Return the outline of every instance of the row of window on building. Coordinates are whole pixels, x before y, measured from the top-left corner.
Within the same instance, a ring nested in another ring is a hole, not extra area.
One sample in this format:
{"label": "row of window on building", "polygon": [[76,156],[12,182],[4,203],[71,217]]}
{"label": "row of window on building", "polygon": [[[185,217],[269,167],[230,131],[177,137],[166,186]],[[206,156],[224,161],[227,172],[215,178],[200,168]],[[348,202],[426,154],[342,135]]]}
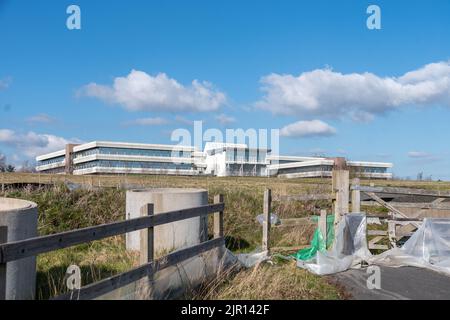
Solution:
{"label": "row of window on building", "polygon": [[79,170],[92,168],[96,167],[107,168],[120,168],[124,169],[128,168],[135,169],[161,169],[184,170],[188,170],[192,169],[192,164],[188,163],[159,162],[132,161],[103,160],[96,160],[74,165],[74,170]]}
{"label": "row of window on building", "polygon": [[146,149],[122,148],[103,147],[99,147],[75,153],[74,159],[100,154],[105,155],[116,155],[137,156],[160,157],[185,158],[190,158],[193,152],[181,150],[168,150]]}
{"label": "row of window on building", "polygon": [[[160,149],[154,145],[147,145],[147,148],[132,143],[128,149],[124,143],[104,142],[93,142],[76,147],[69,145],[63,150],[50,154],[37,157],[37,170],[41,172],[54,173],[65,173],[83,174],[106,173],[111,169],[109,173],[124,172],[128,169],[132,172],[150,173],[155,172],[178,174],[178,170],[188,174],[210,174],[220,176],[261,176],[283,174],[301,176],[305,173],[326,172],[325,177],[333,168],[330,159],[320,158],[282,157],[273,156],[267,159],[270,149],[251,149],[242,145],[207,143],[204,152],[195,152],[193,147],[182,150],[174,146],[165,146]],[[365,173],[388,177],[387,168],[393,165],[382,163],[371,163],[366,166],[362,162],[354,163],[353,170]],[[60,154],[69,152],[71,156],[66,160],[66,156]],[[315,160],[324,161],[328,164],[320,164]],[[282,166],[291,162],[294,165]],[[48,166],[59,162],[60,165]],[[103,157],[90,157],[96,155]],[[119,160],[118,156],[123,156]],[[65,161],[69,161],[66,166]]]}

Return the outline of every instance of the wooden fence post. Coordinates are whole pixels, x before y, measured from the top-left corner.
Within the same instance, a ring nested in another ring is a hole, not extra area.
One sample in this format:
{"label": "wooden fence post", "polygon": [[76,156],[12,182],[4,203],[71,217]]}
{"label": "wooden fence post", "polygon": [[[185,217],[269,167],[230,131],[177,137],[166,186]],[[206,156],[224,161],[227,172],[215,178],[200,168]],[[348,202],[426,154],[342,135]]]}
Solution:
{"label": "wooden fence post", "polygon": [[396,226],[395,221],[388,220],[388,234],[389,240],[393,248],[394,248],[397,246],[396,243],[397,238],[396,235]]}
{"label": "wooden fence post", "polygon": [[321,210],[318,225],[320,231],[323,237],[325,244],[327,243],[327,211],[325,210]]}
{"label": "wooden fence post", "polygon": [[272,190],[268,189],[264,192],[263,214],[263,228],[262,249],[264,251],[270,251],[269,242],[270,242],[270,238],[271,216],[271,191]]}
{"label": "wooden fence post", "polygon": [[[352,190],[351,198],[352,206],[352,212],[355,213],[359,213],[361,210],[361,203],[360,190]],[[352,182],[352,186],[357,187],[359,187],[360,183],[360,179],[359,178],[355,178]]]}
{"label": "wooden fence post", "polygon": [[[149,227],[151,228],[145,229],[140,231],[140,264],[146,264],[154,259],[154,227]],[[141,209],[141,216],[154,216],[154,204],[145,204]]]}
{"label": "wooden fence post", "polygon": [[335,200],[333,204],[334,213],[335,217],[335,226],[339,223],[341,219],[345,214],[349,213],[349,171],[346,162],[344,158],[337,158],[333,161],[335,162],[334,167],[332,173],[332,192],[336,194]]}
{"label": "wooden fence post", "polygon": [[[224,236],[224,215],[223,211],[218,212],[214,213],[214,238],[220,238]],[[224,196],[221,194],[214,196],[214,202],[215,204],[224,202]]]}
{"label": "wooden fence post", "polygon": [[[140,264],[142,265],[154,261],[155,252],[154,251],[154,226],[140,231]],[[143,281],[140,294],[141,294],[142,299],[153,299],[153,283],[155,270],[153,265],[153,269],[147,278],[145,282]],[[141,216],[154,216],[154,205],[149,203],[141,207]]]}
{"label": "wooden fence post", "polygon": [[[214,212],[213,218],[214,238],[215,239],[216,239],[224,237],[224,211]],[[221,194],[214,196],[214,202],[215,204],[224,202],[224,196]],[[219,261],[224,258],[225,251],[223,246],[222,246],[218,248]]]}
{"label": "wooden fence post", "polygon": [[[0,300],[6,300],[6,280],[7,274],[6,276],[7,267],[6,269],[7,264],[5,263],[1,263],[0,261]],[[0,244],[5,243],[7,242],[7,238],[8,230],[7,226],[0,226]],[[2,254],[0,251],[0,255]]]}

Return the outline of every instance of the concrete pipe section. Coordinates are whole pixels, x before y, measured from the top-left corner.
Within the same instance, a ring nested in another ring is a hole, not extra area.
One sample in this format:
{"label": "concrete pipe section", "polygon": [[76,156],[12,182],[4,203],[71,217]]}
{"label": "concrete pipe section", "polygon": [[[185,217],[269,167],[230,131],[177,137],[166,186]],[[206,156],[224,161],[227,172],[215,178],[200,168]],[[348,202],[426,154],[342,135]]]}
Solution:
{"label": "concrete pipe section", "polygon": [[[203,254],[184,261],[176,266],[162,270],[155,275],[154,282],[150,284],[145,280],[128,285],[98,298],[100,299],[166,299],[182,297],[185,293],[209,279],[216,276],[219,265],[219,258],[220,250],[214,249]],[[141,207],[148,203],[154,203],[154,215],[166,212],[203,206],[208,204],[208,194],[206,190],[198,189],[159,188],[155,189],[135,190],[128,191],[126,197],[126,209],[127,219],[135,218],[140,216]],[[207,217],[196,217],[155,227],[154,231],[155,249],[156,258],[166,255],[176,250],[198,244],[207,239]],[[140,247],[140,231],[127,234],[126,243],[128,250],[138,251]]]}
{"label": "concrete pipe section", "polygon": [[[141,214],[141,207],[149,203],[154,204],[154,215],[166,212],[203,206],[208,204],[208,194],[206,190],[200,189],[159,188],[158,188],[152,189],[133,190],[127,191],[126,198],[126,209],[127,219],[138,218]],[[206,217],[197,217],[155,227],[154,232],[154,236],[155,242],[154,247],[156,256],[162,255],[181,248],[199,244],[202,238],[207,236],[207,221]],[[140,231],[127,234],[126,243],[128,250],[140,251]]]}
{"label": "concrete pipe section", "polygon": [[[0,226],[2,242],[10,242],[28,239],[37,236],[38,209],[36,203],[18,199],[0,198]],[[6,274],[6,300],[19,300],[34,299],[35,295],[36,279],[36,257],[31,257],[7,263]],[[6,237],[3,236],[6,230]]]}

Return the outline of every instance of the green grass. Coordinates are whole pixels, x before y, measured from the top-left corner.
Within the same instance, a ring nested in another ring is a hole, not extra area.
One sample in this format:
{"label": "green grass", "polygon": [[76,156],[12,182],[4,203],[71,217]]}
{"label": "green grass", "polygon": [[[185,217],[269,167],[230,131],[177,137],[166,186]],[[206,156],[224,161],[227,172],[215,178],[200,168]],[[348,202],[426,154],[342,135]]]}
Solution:
{"label": "green grass", "polygon": [[[83,190],[69,191],[62,183],[50,188],[40,188],[36,190],[28,187],[17,189],[5,190],[0,196],[24,199],[38,203],[38,231],[40,235],[47,235],[120,220],[124,219],[125,205],[125,194],[122,190],[110,189],[89,191]],[[136,257],[126,252],[124,244],[124,236],[120,236],[77,246],[40,255],[37,259],[37,299],[44,299],[67,292],[64,277],[68,266],[74,264],[79,266],[82,271],[82,284],[84,285],[130,269],[136,262]]]}
{"label": "green grass", "polygon": [[126,271],[136,264],[137,257],[125,250],[124,243],[121,238],[115,238],[81,245],[71,248],[55,251],[38,256],[37,263],[38,267],[37,274],[37,299],[46,299],[68,292],[65,275],[68,266],[72,265],[76,265],[81,268],[82,282],[82,286]]}

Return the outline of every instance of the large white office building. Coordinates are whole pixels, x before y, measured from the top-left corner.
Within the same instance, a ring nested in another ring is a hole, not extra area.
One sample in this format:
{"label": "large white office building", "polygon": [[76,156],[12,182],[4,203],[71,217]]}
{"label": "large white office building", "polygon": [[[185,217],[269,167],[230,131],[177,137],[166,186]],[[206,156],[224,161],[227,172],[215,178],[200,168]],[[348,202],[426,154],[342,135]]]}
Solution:
{"label": "large white office building", "polygon": [[[336,158],[331,158],[272,155],[270,149],[264,148],[251,148],[244,144],[216,143],[206,143],[203,151],[190,146],[95,141],[79,145],[69,144],[65,149],[37,157],[37,171],[45,173],[82,175],[103,174],[150,174],[173,175],[209,175],[222,177],[231,176],[274,176],[290,178],[330,177]],[[393,174],[387,171],[394,166],[390,163],[351,161],[347,161],[347,166],[359,176],[368,178],[391,179]]]}
{"label": "large white office building", "polygon": [[200,173],[204,170],[203,165],[203,161],[198,153],[196,153],[194,147],[187,147],[167,145],[128,143],[95,141],[89,143],[78,145],[68,145],[65,150],[61,150],[53,153],[37,157],[37,171],[42,172],[80,175],[99,174],[158,174],[181,175],[195,175]]}
{"label": "large white office building", "polygon": [[265,148],[251,148],[244,144],[214,143],[206,143],[204,152],[206,167],[205,173],[210,175],[223,177],[226,176],[267,176],[267,166],[269,163],[267,159],[267,155],[270,150]]}
{"label": "large white office building", "polygon": [[[267,166],[267,171],[269,176],[275,176],[287,178],[301,178],[324,177],[331,177],[336,158],[305,157],[285,156],[269,156],[270,165]],[[350,171],[363,178],[382,179],[391,179],[393,174],[387,171],[393,167],[393,163],[356,161],[346,161],[346,164]]]}

